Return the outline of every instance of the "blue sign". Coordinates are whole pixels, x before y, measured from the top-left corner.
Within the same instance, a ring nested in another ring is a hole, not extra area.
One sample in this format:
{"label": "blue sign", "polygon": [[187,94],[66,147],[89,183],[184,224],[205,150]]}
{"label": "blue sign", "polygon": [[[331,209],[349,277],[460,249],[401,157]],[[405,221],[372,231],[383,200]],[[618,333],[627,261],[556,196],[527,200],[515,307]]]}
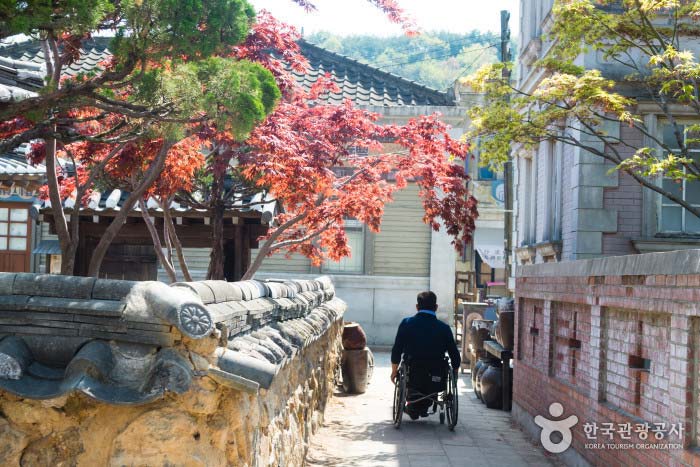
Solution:
{"label": "blue sign", "polygon": [[499,207],[503,207],[505,202],[505,185],[503,180],[494,180],[491,185],[491,195],[496,202]]}

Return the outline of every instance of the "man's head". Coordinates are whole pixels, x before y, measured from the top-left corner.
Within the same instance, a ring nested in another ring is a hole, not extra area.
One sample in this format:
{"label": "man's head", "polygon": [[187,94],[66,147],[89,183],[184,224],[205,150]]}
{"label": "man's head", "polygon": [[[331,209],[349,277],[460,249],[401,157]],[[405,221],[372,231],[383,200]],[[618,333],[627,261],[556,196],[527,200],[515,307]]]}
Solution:
{"label": "man's head", "polygon": [[436,294],[431,291],[425,291],[417,294],[417,304],[416,306],[417,310],[424,310],[437,311],[437,299]]}

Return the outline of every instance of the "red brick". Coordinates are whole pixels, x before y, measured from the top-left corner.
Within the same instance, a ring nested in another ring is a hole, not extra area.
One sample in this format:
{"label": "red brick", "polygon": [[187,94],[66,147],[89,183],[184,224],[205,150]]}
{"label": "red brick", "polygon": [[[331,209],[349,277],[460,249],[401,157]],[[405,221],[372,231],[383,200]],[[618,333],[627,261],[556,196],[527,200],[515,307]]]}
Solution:
{"label": "red brick", "polygon": [[[547,414],[549,404],[554,401],[562,402],[566,413],[576,414],[581,420],[613,423],[637,422],[639,417],[650,422],[676,423],[685,419],[700,423],[700,406],[693,392],[684,388],[700,386],[700,373],[694,368],[700,360],[700,318],[694,317],[700,297],[700,275],[681,276],[642,276],[529,278],[527,283],[517,282],[516,295],[529,298],[518,301],[518,326],[526,326],[516,332],[519,346],[523,351],[514,376],[514,399],[532,415]],[[618,451],[587,451],[582,448],[586,437],[575,431],[573,448],[595,465],[677,465],[680,461],[700,467],[700,455],[696,454],[686,458],[686,453],[651,450],[642,452]],[[628,363],[629,354],[652,360],[651,372],[640,380],[638,400],[635,399],[637,370],[630,370]],[[552,328],[544,320],[544,300],[555,298],[550,308]],[[569,340],[574,337],[581,342],[581,349],[569,348]],[[605,403],[598,402],[598,388],[605,388]],[[534,340],[528,331],[532,325],[541,330]],[[686,442],[700,445],[699,437]],[[599,303],[601,307],[592,312],[591,306]],[[690,422],[684,435],[689,436]],[[597,381],[601,373],[605,381]]]}

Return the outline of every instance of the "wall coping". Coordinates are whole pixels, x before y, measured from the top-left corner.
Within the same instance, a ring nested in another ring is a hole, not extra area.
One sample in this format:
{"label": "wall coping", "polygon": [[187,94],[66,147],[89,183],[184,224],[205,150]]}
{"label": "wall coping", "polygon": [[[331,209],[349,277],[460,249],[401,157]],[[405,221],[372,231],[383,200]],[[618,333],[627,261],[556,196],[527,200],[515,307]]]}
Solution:
{"label": "wall coping", "polygon": [[[399,289],[401,290],[428,289],[430,284],[430,277],[426,276],[391,276],[343,274],[339,274],[325,273],[333,282],[335,289],[341,288],[364,289],[388,289],[392,290]],[[319,274],[280,273],[276,272],[262,271],[255,274],[255,279],[263,280],[276,278],[285,279],[291,278],[298,279],[305,279],[316,278]]]}
{"label": "wall coping", "polygon": [[547,263],[519,266],[516,270],[516,277],[566,277],[599,276],[644,275],[679,275],[700,274],[700,249],[692,249],[667,252],[662,252],[609,257],[556,263]]}
{"label": "wall coping", "polygon": [[342,317],[347,305],[336,297],[332,280],[324,276],[309,280],[227,282],[210,280],[167,285],[156,281],[141,282],[29,273],[0,273],[0,390],[31,399],[51,399],[78,391],[99,402],[116,405],[137,405],[150,403],[170,392],[181,394],[190,390],[195,379],[208,376],[225,386],[255,394],[261,389],[268,389],[279,371],[302,350],[325,335]]}

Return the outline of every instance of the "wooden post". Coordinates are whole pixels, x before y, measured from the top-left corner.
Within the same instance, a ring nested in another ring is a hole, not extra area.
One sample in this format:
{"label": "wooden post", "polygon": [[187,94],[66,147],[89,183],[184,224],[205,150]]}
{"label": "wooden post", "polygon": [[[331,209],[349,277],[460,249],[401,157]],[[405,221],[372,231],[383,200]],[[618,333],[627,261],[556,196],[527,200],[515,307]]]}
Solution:
{"label": "wooden post", "polygon": [[243,227],[240,225],[234,225],[234,279],[239,281],[245,271],[244,267],[243,248]]}

